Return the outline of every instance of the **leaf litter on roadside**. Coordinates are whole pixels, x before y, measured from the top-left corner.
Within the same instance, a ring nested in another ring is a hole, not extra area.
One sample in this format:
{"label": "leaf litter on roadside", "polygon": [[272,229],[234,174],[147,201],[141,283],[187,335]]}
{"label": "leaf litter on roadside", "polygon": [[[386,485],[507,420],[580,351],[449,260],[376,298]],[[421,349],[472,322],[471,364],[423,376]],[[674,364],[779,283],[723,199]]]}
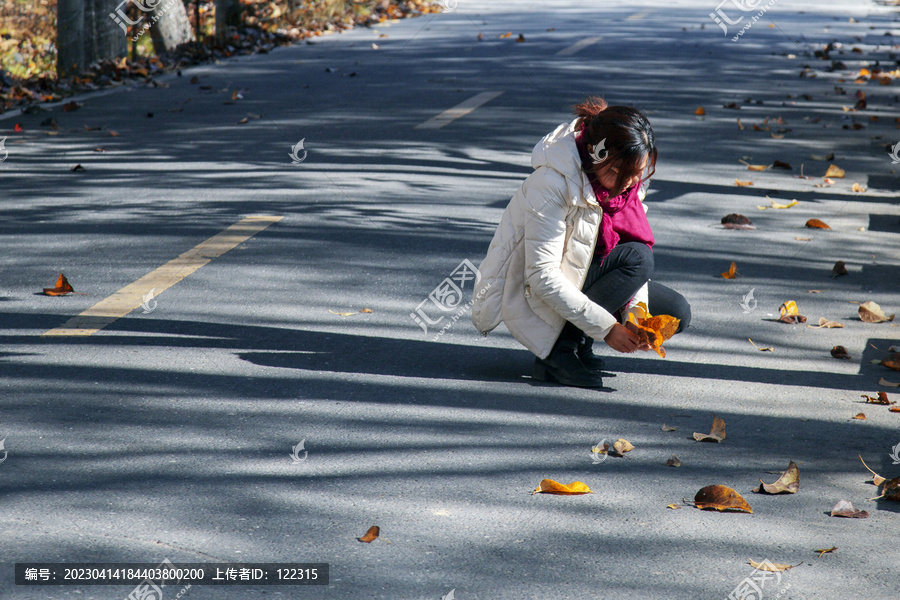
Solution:
{"label": "leaf litter on roadside", "polygon": [[371,526],[363,536],[357,539],[361,542],[370,543],[379,537],[380,532],[380,528],[377,526]]}
{"label": "leaf litter on roadside", "polygon": [[696,441],[718,443],[726,438],[726,424],[721,418],[714,416],[710,434],[696,433],[698,432],[693,433],[693,437]]}
{"label": "leaf litter on roadside", "polygon": [[834,517],[853,518],[866,518],[870,515],[868,512],[855,509],[850,501],[844,500],[840,500],[833,508],[830,513],[830,516]]}
{"label": "leaf litter on roadside", "polygon": [[822,328],[842,328],[846,327],[842,324],[834,321],[831,321],[824,317],[820,317],[818,325],[814,325],[808,324],[808,327],[821,329]]}
{"label": "leaf litter on roadside", "polygon": [[807,318],[799,313],[799,309],[795,301],[791,300],[781,304],[779,308],[779,317],[777,320],[781,322],[790,324],[801,323],[806,323]]}
{"label": "leaf litter on roadside", "polygon": [[860,455],[859,457],[865,468],[872,474],[873,478],[872,482],[875,486],[882,487],[881,495],[869,499],[870,501],[882,499],[900,502],[900,477],[896,477],[892,479],[887,479],[881,476],[868,467]]}
{"label": "leaf litter on roadside", "polygon": [[865,322],[870,323],[890,322],[894,320],[895,314],[888,316],[886,314],[878,304],[873,301],[868,301],[859,305],[858,314],[860,319]]}
{"label": "leaf litter on roadside", "polygon": [[774,483],[770,484],[766,484],[760,479],[760,486],[752,490],[757,493],[775,494],[788,493],[793,494],[799,492],[799,467],[791,460],[788,467]]}

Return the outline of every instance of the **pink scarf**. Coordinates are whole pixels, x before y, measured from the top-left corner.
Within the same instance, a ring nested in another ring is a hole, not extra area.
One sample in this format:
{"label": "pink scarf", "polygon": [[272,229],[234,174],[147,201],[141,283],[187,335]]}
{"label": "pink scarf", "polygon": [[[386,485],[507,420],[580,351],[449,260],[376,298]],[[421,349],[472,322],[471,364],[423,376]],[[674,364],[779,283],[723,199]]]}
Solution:
{"label": "pink scarf", "polygon": [[645,243],[652,249],[654,237],[638,194],[639,185],[633,186],[617,196],[610,198],[610,191],[600,184],[593,172],[593,163],[584,140],[584,127],[576,136],[576,143],[583,166],[598,202],[603,211],[600,230],[595,248],[595,255],[600,256],[603,261],[617,244],[634,241]]}

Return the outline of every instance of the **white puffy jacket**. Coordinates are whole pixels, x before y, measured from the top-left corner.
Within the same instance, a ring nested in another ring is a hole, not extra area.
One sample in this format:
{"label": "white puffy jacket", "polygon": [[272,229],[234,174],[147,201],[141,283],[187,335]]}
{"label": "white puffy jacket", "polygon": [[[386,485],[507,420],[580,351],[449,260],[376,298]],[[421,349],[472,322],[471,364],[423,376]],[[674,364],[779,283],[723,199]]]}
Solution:
{"label": "white puffy jacket", "polygon": [[[567,319],[594,339],[603,340],[616,322],[615,317],[582,293],[581,289],[593,257],[602,211],[581,164],[575,141],[575,133],[580,127],[580,118],[563,124],[539,141],[532,153],[533,172],[514,195],[502,216],[485,258],[479,267],[481,278],[474,291],[472,318],[474,325],[485,335],[503,322],[516,339],[540,358],[547,358]],[[643,285],[626,308],[630,309],[639,301],[647,302],[647,286]]]}

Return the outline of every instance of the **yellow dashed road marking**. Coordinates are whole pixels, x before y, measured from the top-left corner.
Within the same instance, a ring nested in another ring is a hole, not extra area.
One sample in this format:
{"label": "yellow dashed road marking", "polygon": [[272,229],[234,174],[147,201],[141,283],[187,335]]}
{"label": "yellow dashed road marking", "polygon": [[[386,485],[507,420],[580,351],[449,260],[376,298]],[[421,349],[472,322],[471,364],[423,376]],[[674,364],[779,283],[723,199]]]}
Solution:
{"label": "yellow dashed road marking", "polygon": [[234,224],[188,251],[114,293],[58,327],[45,332],[43,336],[89,336],[141,306],[146,295],[152,290],[157,294],[174,285],[214,259],[222,255],[255,235],[273,223],[280,221],[284,217],[278,216],[251,215]]}

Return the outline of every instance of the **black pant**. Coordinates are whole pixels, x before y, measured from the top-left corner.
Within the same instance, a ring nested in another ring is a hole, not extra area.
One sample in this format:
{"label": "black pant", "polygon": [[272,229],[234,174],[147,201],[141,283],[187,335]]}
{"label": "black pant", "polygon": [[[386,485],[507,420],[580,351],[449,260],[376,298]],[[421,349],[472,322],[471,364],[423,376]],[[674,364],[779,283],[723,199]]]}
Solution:
{"label": "black pant", "polygon": [[[639,242],[626,242],[616,246],[602,262],[597,256],[589,267],[582,291],[593,301],[611,313],[615,313],[633,298],[635,294],[652,276],[654,268],[653,253],[647,245]],[[682,295],[668,287],[653,281],[649,281],[648,290],[648,309],[652,315],[665,314],[680,319],[679,327],[676,333],[682,332],[689,326],[691,319],[690,305]],[[572,339],[585,334],[568,322],[560,336],[560,341]]]}

